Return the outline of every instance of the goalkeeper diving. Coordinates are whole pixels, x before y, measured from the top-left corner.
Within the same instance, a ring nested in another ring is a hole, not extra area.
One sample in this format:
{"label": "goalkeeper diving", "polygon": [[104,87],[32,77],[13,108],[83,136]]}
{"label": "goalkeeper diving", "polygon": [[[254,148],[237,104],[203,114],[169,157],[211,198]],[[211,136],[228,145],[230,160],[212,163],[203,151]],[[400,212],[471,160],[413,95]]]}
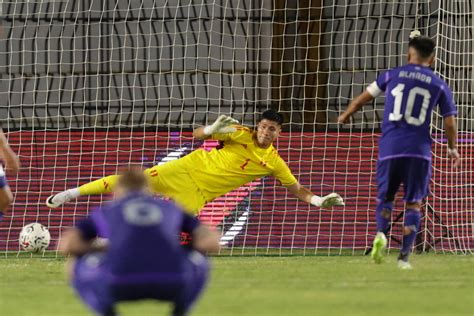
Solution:
{"label": "goalkeeper diving", "polygon": [[[256,179],[268,176],[273,176],[295,196],[299,199],[318,207],[326,209],[336,205],[344,205],[343,200],[339,194],[333,193],[321,197],[316,195],[300,184],[278,153],[273,144],[280,134],[283,121],[282,115],[274,110],[267,110],[262,115],[255,130],[239,125],[235,119],[222,115],[211,125],[197,128],[193,132],[194,137],[201,140],[210,139],[221,141],[221,146],[210,151],[198,149],[179,159],[156,165],[143,171],[148,178],[151,189],[158,194],[172,199],[190,214],[197,215],[205,205],[215,199]],[[83,196],[103,194],[113,191],[119,177],[118,175],[111,175],[83,185],[77,188],[67,190],[51,196],[46,201],[47,207],[56,208],[73,199]]]}

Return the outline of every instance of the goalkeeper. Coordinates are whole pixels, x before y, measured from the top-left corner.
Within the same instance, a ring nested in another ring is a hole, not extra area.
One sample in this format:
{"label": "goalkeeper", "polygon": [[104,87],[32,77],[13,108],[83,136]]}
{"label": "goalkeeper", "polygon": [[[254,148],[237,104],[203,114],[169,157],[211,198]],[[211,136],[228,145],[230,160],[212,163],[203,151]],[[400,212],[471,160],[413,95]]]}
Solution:
{"label": "goalkeeper", "polygon": [[[197,215],[205,204],[239,187],[256,179],[270,175],[275,177],[294,195],[301,200],[321,208],[329,208],[335,205],[344,205],[342,198],[335,192],[322,197],[317,196],[299,183],[272,144],[280,135],[283,118],[281,114],[273,110],[267,110],[262,115],[258,123],[256,131],[237,125],[237,121],[223,114],[211,125],[197,128],[193,132],[194,137],[201,140],[212,139],[221,141],[221,147],[209,151],[199,149],[179,159],[149,168],[144,171],[154,192],[172,199],[182,207],[190,214]],[[47,207],[56,208],[67,202],[80,196],[95,195],[111,192],[118,180],[119,175],[111,175],[83,185],[77,188],[67,190],[51,196],[46,201]]]}

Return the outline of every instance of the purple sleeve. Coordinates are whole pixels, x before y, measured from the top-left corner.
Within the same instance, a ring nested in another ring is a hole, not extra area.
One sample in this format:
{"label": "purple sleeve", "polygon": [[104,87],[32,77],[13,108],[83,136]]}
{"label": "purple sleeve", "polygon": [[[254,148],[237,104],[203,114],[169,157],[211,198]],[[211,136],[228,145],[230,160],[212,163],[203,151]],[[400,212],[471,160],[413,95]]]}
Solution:
{"label": "purple sleeve", "polygon": [[5,172],[2,165],[0,163],[0,188],[3,188],[7,186],[8,185],[7,182],[5,174]]}
{"label": "purple sleeve", "polygon": [[442,85],[441,88],[442,90],[438,104],[440,109],[441,115],[444,117],[455,115],[457,115],[457,111],[452,93],[450,89],[447,85]]}
{"label": "purple sleeve", "polygon": [[385,91],[388,83],[390,81],[391,75],[391,70],[389,70],[379,75],[376,80],[377,85],[380,90]]}
{"label": "purple sleeve", "polygon": [[97,237],[108,238],[109,234],[108,226],[103,213],[103,209],[99,208],[92,212],[90,216],[85,219],[78,222],[75,227],[80,230],[85,240],[90,240]]}
{"label": "purple sleeve", "polygon": [[200,224],[199,220],[195,217],[186,214],[183,215],[182,228],[181,226],[182,232],[191,233],[197,228]]}
{"label": "purple sleeve", "polygon": [[93,220],[89,217],[87,218],[82,220],[76,223],[75,227],[80,231],[84,239],[84,240],[88,241],[93,239],[98,236],[96,225],[95,225]]}
{"label": "purple sleeve", "polygon": [[108,238],[110,234],[109,233],[109,226],[105,218],[104,213],[109,212],[111,211],[106,208],[100,208],[91,213],[91,218],[95,225],[97,232],[97,236],[103,238]]}
{"label": "purple sleeve", "polygon": [[7,181],[5,176],[0,176],[0,188],[3,188],[7,186]]}

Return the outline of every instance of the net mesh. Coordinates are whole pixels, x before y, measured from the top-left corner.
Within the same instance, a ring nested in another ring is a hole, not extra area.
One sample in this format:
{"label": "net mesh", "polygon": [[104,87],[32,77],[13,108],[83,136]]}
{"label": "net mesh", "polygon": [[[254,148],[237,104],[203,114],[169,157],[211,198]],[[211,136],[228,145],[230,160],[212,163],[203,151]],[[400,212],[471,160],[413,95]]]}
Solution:
{"label": "net mesh", "polygon": [[[194,127],[210,123],[220,114],[229,114],[246,125],[253,126],[259,114],[270,107],[281,111],[285,117],[284,132],[275,145],[301,183],[320,196],[334,191],[345,197],[346,208],[323,212],[296,200],[272,178],[259,179],[210,203],[201,213],[201,219],[222,230],[223,254],[355,254],[369,248],[375,229],[373,214],[375,207],[375,165],[383,97],[364,107],[350,126],[340,127],[335,124],[337,116],[380,72],[404,63],[409,33],[415,28],[437,40],[437,59],[435,70],[452,87],[459,112],[460,148],[463,158],[462,166],[454,170],[446,159],[446,141],[442,132],[442,119],[436,112],[433,116],[434,160],[432,191],[424,211],[423,227],[418,239],[419,249],[467,253],[474,249],[472,167],[473,100],[473,6],[471,1],[409,1],[329,0],[275,1],[149,0],[133,1],[117,0],[95,1],[50,0],[16,1],[3,0],[0,51],[0,121],[14,149],[20,156],[23,168],[17,177],[8,177],[16,200],[0,227],[0,250],[11,256],[19,255],[18,236],[22,226],[31,222],[41,222],[50,228],[52,235],[50,249],[54,253],[62,229],[72,225],[109,197],[103,196],[83,197],[56,210],[49,210],[43,202],[49,195],[113,173],[129,163],[139,163],[146,167],[180,157],[197,148],[211,149],[215,144],[194,141],[190,132]],[[398,247],[401,227],[399,221],[394,223],[391,247]],[[402,203],[396,203],[395,210],[402,210]]]}

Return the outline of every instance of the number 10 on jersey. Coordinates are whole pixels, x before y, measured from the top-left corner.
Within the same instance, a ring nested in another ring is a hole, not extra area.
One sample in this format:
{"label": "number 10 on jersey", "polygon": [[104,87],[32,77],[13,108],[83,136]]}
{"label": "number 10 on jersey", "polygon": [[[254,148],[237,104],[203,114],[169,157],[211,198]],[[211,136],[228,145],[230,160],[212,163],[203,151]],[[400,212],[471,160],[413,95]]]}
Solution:
{"label": "number 10 on jersey", "polygon": [[[389,121],[399,121],[404,117],[407,123],[413,125],[418,126],[422,125],[425,121],[428,108],[430,103],[431,95],[429,90],[419,87],[415,87],[411,88],[408,92],[408,97],[406,101],[406,107],[404,115],[401,114],[402,103],[404,94],[405,84],[398,84],[395,88],[391,90],[391,94],[394,96],[394,105],[393,112],[389,116]],[[415,105],[415,100],[417,95],[419,95],[422,97],[421,108],[418,117],[413,117],[413,112]]]}

